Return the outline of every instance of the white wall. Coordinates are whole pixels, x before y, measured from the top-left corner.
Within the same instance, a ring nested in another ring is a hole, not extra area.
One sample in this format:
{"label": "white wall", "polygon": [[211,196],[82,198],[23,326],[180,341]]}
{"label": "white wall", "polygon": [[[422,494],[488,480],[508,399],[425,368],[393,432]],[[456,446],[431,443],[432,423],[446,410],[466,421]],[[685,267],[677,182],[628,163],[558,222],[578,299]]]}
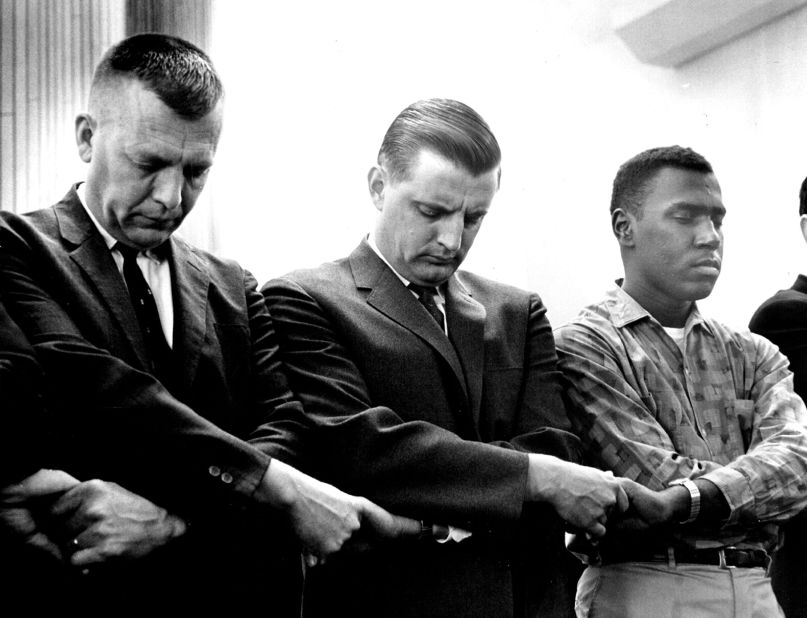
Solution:
{"label": "white wall", "polygon": [[291,2],[229,1],[215,3],[212,55],[228,88],[225,130],[209,190],[216,223],[216,250],[250,267],[260,282],[291,269],[347,255],[369,228],[375,215],[364,182],[386,127],[401,109],[414,100],[435,96],[457,98],[476,108],[491,124],[504,152],[502,188],[465,265],[469,269],[539,292],[547,304],[551,321],[557,325],[600,296],[622,272],[617,247],[610,233],[608,210],[611,180],[620,163],[644,148],[675,143],[691,146],[711,160],[721,183],[727,208],[724,272],[711,298],[701,306],[730,324],[743,327],[757,305],[777,289],[787,287],[805,262],[805,247],[798,230],[797,192],[806,170],[807,105],[807,10],[799,10],[676,70],[640,65],[610,29],[610,3],[600,0],[410,0],[406,3],[356,0]]}

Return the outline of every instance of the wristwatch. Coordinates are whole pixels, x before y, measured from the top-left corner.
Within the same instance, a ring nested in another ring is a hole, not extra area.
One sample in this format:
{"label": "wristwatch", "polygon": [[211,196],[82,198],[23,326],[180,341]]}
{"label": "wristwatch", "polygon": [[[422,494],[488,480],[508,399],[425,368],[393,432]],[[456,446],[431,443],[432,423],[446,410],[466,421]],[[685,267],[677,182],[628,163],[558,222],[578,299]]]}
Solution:
{"label": "wristwatch", "polygon": [[685,478],[670,481],[670,486],[675,485],[680,485],[686,488],[690,495],[690,503],[689,514],[686,520],[678,522],[682,524],[688,524],[694,522],[697,518],[700,512],[701,502],[701,494],[696,484],[691,479]]}

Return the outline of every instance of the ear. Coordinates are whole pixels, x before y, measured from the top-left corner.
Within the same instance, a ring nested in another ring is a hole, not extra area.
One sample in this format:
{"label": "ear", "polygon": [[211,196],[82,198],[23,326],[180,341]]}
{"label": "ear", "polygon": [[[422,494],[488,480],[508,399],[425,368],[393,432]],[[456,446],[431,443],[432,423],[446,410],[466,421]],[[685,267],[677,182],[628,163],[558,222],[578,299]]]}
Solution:
{"label": "ear", "polygon": [[802,234],[805,239],[806,242],[807,240],[807,214],[803,215],[801,215],[800,220],[800,225]]}
{"label": "ear", "polygon": [[82,161],[89,163],[92,158],[92,142],[95,130],[96,124],[93,118],[87,113],[82,113],[77,116],[75,122],[75,137],[79,155]]}
{"label": "ear", "polygon": [[368,172],[368,185],[371,197],[377,210],[381,211],[383,209],[384,197],[384,192],[387,180],[385,171],[380,166],[375,166]]}
{"label": "ear", "polygon": [[634,245],[633,232],[633,227],[635,223],[635,217],[621,208],[617,208],[611,213],[612,230],[618,241],[622,247],[631,247]]}

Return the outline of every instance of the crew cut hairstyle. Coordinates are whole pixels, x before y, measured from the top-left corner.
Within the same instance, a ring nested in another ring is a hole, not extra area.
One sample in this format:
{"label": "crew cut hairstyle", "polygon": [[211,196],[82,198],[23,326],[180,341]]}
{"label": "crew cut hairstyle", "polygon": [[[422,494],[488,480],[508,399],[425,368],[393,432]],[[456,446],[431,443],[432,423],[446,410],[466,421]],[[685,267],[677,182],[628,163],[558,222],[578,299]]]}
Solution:
{"label": "crew cut hairstyle", "polygon": [[499,166],[501,159],[500,147],[489,126],[476,111],[464,103],[449,99],[432,98],[415,102],[403,110],[395,119],[386,132],[378,154],[378,164],[384,167],[394,180],[406,179],[413,164],[421,150],[428,150],[446,158],[475,176],[491,171]]}
{"label": "crew cut hairstyle", "polygon": [[799,197],[799,216],[807,214],[807,178],[805,178],[802,183],[800,188]]}
{"label": "crew cut hairstyle", "polygon": [[710,163],[701,155],[689,148],[674,145],[670,146],[653,148],[639,153],[620,166],[613,183],[610,211],[611,213],[620,208],[637,216],[641,216],[641,207],[648,192],[649,183],[662,168],[675,168],[709,174],[713,174],[713,169]]}
{"label": "crew cut hairstyle", "polygon": [[137,79],[149,90],[153,92],[169,107],[180,116],[192,120],[198,119],[209,113],[223,96],[223,86],[208,56],[196,46],[180,38],[165,34],[145,33],[128,37],[108,50],[96,68],[93,78],[90,99],[99,88],[117,78],[126,77]]}

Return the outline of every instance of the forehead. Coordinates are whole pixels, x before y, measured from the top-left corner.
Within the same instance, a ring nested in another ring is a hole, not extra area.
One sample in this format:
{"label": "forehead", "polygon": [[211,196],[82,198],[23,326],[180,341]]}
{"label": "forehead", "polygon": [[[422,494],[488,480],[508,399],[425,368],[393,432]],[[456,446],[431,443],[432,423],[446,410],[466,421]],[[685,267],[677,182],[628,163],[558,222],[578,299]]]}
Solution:
{"label": "forehead", "polygon": [[105,120],[113,125],[115,132],[124,137],[127,148],[160,152],[179,151],[191,155],[212,155],[215,151],[221,130],[222,118],[222,105],[220,101],[209,114],[197,119],[189,119],[181,116],[161,101],[157,95],[144,87],[137,81],[131,80],[114,98],[118,103],[115,108],[105,110]]}
{"label": "forehead", "polygon": [[643,205],[643,209],[666,209],[682,204],[687,204],[719,210],[724,210],[720,186],[714,174],[685,169],[666,167],[658,171],[654,177],[649,180],[646,194]]}
{"label": "forehead", "polygon": [[405,191],[413,195],[452,205],[458,200],[467,201],[473,205],[488,205],[493,198],[498,188],[498,169],[475,176],[463,167],[444,157],[429,150],[421,150],[410,166],[407,176],[399,183]]}

